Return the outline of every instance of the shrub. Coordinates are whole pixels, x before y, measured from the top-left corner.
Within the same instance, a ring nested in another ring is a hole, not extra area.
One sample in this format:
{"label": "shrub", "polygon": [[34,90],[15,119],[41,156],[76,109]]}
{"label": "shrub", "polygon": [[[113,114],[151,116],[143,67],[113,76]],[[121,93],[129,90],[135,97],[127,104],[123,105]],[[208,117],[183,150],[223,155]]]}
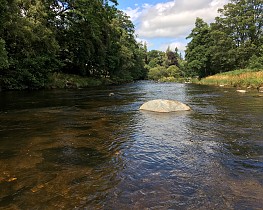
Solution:
{"label": "shrub", "polygon": [[166,68],[162,66],[156,66],[158,67],[151,68],[149,71],[148,75],[149,79],[155,80],[159,80],[160,78],[170,76],[167,73]]}

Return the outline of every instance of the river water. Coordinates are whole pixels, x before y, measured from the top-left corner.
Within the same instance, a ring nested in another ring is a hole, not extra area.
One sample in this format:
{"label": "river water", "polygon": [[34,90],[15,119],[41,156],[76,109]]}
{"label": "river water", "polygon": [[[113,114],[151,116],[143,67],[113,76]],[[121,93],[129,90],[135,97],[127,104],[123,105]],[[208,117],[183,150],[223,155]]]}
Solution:
{"label": "river water", "polygon": [[[263,205],[263,99],[254,89],[244,94],[238,93],[232,88],[222,88],[189,84],[138,82],[132,84],[76,90],[61,90],[26,92],[0,92],[0,209],[159,209],[262,209]],[[178,100],[189,105],[193,111],[167,114],[139,111],[141,103],[157,98]],[[115,96],[108,96],[112,91]]]}

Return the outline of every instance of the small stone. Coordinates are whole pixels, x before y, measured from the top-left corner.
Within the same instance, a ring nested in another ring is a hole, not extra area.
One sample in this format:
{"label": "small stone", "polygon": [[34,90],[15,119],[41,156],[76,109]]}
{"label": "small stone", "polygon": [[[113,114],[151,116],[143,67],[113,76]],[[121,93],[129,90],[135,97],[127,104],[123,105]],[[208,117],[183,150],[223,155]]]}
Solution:
{"label": "small stone", "polygon": [[256,88],[258,89],[258,92],[263,93],[263,86],[261,87]]}
{"label": "small stone", "polygon": [[237,90],[237,92],[242,93],[246,93],[248,91],[244,90]]}

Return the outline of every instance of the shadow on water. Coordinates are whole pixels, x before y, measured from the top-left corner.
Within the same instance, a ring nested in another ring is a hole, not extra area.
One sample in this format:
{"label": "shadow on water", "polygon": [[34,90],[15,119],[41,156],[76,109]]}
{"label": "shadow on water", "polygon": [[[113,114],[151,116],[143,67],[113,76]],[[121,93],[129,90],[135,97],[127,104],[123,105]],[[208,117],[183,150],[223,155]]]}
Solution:
{"label": "shadow on water", "polygon": [[16,152],[8,150],[0,150],[0,160],[3,160],[11,158],[16,156],[18,154]]}
{"label": "shadow on water", "polygon": [[[257,94],[252,91],[243,95],[239,94],[233,89],[225,89],[214,87],[168,83],[137,82],[133,84],[77,90],[64,90],[29,92],[0,92],[0,209],[149,209],[261,209],[263,202],[262,198],[263,192],[263,143],[262,139],[263,121],[263,98],[253,96]],[[140,105],[146,101],[158,98],[178,100],[189,105],[193,111],[167,114],[139,111]],[[114,92],[114,97],[108,94]]]}

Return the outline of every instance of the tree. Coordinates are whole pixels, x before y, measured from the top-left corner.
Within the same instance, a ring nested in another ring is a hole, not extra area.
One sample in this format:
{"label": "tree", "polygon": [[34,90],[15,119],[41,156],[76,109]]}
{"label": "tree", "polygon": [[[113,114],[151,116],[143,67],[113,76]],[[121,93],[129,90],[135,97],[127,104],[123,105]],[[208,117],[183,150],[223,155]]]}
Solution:
{"label": "tree", "polygon": [[165,61],[165,53],[161,51],[157,50],[152,50],[147,53],[147,61],[146,65],[147,63],[151,68],[155,67],[159,65],[159,66],[163,65],[163,64]]}
{"label": "tree", "polygon": [[197,18],[195,27],[187,38],[191,38],[191,40],[187,47],[186,53],[186,57],[188,73],[193,75],[197,75],[201,77],[220,72],[228,71],[240,68],[244,68],[251,65],[251,61],[256,61],[255,56],[259,58],[263,56],[262,44],[263,46],[263,33],[262,29],[263,25],[263,5],[262,0],[232,0],[218,11],[221,13],[220,17],[216,17],[215,22],[209,26],[199,18]]}
{"label": "tree", "polygon": [[56,53],[58,49],[58,45],[52,32],[47,26],[48,20],[46,17],[47,13],[47,7],[42,1],[38,0],[34,1],[24,0],[25,1],[12,0],[5,3],[3,8],[6,12],[2,14],[4,20],[1,24],[0,35],[5,42],[5,47],[9,57],[9,68],[1,72],[3,85],[7,88],[13,89],[16,88],[38,88],[44,86],[49,72],[53,71],[57,66]]}
{"label": "tree", "polygon": [[236,58],[235,68],[245,68],[248,64],[249,59],[254,55],[261,56],[260,47],[263,42],[262,30],[263,24],[263,5],[262,0],[233,0],[224,6],[224,8],[219,10],[221,16],[216,19],[216,24],[220,26],[220,31],[225,34],[226,42],[225,44],[228,45],[231,39],[234,41],[234,47],[231,42],[232,50],[231,48],[232,54],[235,50]]}
{"label": "tree", "polygon": [[216,22],[211,24],[210,37],[211,38],[210,43],[210,48],[209,50],[211,58],[211,73],[214,74],[221,72],[229,71],[234,69],[236,66],[236,48],[235,44],[233,40],[230,36],[227,35],[226,30],[216,19]]}
{"label": "tree", "polygon": [[192,40],[187,44],[186,55],[185,57],[187,62],[187,67],[192,73],[189,74],[193,75],[197,75],[201,77],[207,76],[211,73],[210,70],[210,62],[209,47],[210,37],[209,32],[210,34],[210,28],[207,23],[204,22],[201,18],[197,18],[195,23],[195,27],[187,38]]}
{"label": "tree", "polygon": [[[166,55],[165,59],[164,63],[165,61],[165,66],[168,67],[172,65],[178,66],[179,65],[178,62],[178,51],[173,52],[172,50],[171,52],[169,45],[166,51],[166,52],[165,56]],[[176,50],[178,50],[177,47]]]}
{"label": "tree", "polygon": [[110,77],[123,81],[129,81],[134,79],[145,78],[146,74],[146,71],[144,67],[145,63],[144,62],[146,55],[145,49],[142,44],[136,42],[135,35],[134,36],[135,31],[133,23],[129,19],[129,18],[124,12],[120,11],[116,11],[115,17],[111,20],[111,29],[113,33],[111,37],[111,45],[108,49],[108,57],[109,55],[108,63],[110,63],[108,70]]}
{"label": "tree", "polygon": [[55,71],[60,72],[80,75],[87,77],[106,77],[117,78],[123,81],[142,78],[146,75],[145,65],[146,53],[147,50],[141,44],[136,42],[134,26],[127,15],[116,8],[117,0],[60,0],[56,1],[50,0],[1,0],[0,9],[0,78],[1,86],[8,89],[40,88],[45,86],[48,80],[49,74]]}

